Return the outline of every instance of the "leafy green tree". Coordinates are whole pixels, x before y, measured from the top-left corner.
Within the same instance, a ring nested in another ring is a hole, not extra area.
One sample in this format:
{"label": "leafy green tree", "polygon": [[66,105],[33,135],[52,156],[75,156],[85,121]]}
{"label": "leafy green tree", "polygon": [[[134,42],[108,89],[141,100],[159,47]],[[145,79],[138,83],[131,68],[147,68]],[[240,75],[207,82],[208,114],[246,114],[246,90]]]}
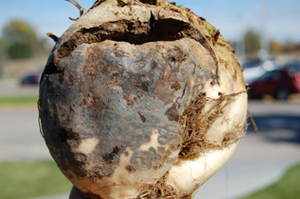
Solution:
{"label": "leafy green tree", "polygon": [[277,41],[273,40],[269,43],[269,48],[271,53],[275,53],[273,54],[279,53],[283,51],[283,45]]}
{"label": "leafy green tree", "polygon": [[245,49],[247,54],[256,52],[260,50],[261,48],[261,38],[260,34],[255,31],[250,29],[251,30],[246,31],[245,36],[244,34],[244,39]]}
{"label": "leafy green tree", "polygon": [[4,42],[5,50],[9,58],[15,59],[24,58],[28,58],[32,56],[34,52],[34,50],[38,45],[37,33],[36,33],[35,29],[25,22],[20,20],[12,20],[7,23],[7,24],[3,29],[3,36],[2,41]]}

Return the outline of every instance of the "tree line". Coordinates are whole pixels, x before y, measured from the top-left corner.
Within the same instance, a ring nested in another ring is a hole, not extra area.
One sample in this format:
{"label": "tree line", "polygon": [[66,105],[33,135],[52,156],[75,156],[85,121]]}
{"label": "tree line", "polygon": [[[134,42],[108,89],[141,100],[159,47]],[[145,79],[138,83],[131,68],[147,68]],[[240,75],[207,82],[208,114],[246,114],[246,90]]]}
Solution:
{"label": "tree line", "polygon": [[25,22],[21,20],[11,20],[3,27],[1,36],[0,41],[0,54],[1,58],[6,57],[4,58],[11,59],[24,59],[33,57],[37,52],[41,52],[45,48],[46,38],[40,39],[37,35],[37,31],[30,24]]}
{"label": "tree line", "polygon": [[[6,24],[2,30],[2,35],[0,39],[0,59],[3,60],[3,57],[10,59],[24,59],[33,57],[37,52],[45,52],[46,40],[45,38],[39,39],[37,35],[37,30],[29,24],[21,20],[11,20]],[[243,41],[230,42],[234,50],[236,49],[238,44],[243,43],[243,53],[247,55],[251,55],[257,53],[262,47],[262,40],[261,36],[258,31],[252,30],[254,29],[250,29],[244,33],[243,37]],[[271,53],[279,53],[300,50],[300,45],[295,44],[291,42],[282,43],[275,41],[270,41],[267,50]]]}
{"label": "tree line", "polygon": [[257,31],[253,29],[248,29],[244,34],[242,38],[242,41],[238,41],[231,43],[234,49],[238,49],[240,54],[244,54],[247,60],[248,59],[253,59],[258,56],[258,52],[263,48],[271,55],[275,55],[283,53],[289,53],[291,52],[300,51],[300,43],[295,43],[291,41],[288,40],[284,42],[280,41],[272,40],[266,42],[268,43],[264,44],[263,43],[263,39],[261,34]]}

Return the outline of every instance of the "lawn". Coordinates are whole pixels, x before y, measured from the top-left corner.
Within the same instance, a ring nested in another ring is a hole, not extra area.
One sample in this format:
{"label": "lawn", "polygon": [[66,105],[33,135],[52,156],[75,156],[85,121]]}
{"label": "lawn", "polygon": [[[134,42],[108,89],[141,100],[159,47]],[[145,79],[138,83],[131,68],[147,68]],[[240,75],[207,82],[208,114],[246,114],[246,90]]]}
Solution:
{"label": "lawn", "polygon": [[[70,192],[72,185],[63,175],[59,170],[53,161],[25,161],[21,162],[0,162],[0,199],[28,199],[36,197],[48,196],[61,194]],[[240,198],[241,199],[298,199],[300,195],[300,163],[288,170],[280,180],[272,185],[247,196]]]}
{"label": "lawn", "polygon": [[54,195],[66,193],[70,192],[72,185],[63,175],[59,170],[54,162],[55,161],[23,161],[21,162],[0,162],[0,199],[27,199],[37,197]]}
{"label": "lawn", "polygon": [[0,107],[11,106],[24,106],[33,105],[37,105],[38,97],[38,95],[22,95],[18,96],[1,96],[0,99]]}
{"label": "lawn", "polygon": [[277,182],[263,189],[251,194],[248,196],[240,198],[241,199],[299,199],[300,197],[300,164],[297,165],[289,169],[281,179]]}

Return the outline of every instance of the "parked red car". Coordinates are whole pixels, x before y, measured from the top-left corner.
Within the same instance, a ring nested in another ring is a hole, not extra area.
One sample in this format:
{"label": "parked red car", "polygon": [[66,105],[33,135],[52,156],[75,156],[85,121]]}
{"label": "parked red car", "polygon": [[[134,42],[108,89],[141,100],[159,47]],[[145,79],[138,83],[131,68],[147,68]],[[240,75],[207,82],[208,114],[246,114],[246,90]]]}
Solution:
{"label": "parked red car", "polygon": [[300,62],[292,62],[294,63],[289,63],[279,70],[275,70],[264,73],[260,78],[249,85],[250,90],[249,91],[249,98],[259,98],[266,94],[267,94],[271,95],[277,99],[283,100],[287,99],[289,94],[296,93],[300,93]]}

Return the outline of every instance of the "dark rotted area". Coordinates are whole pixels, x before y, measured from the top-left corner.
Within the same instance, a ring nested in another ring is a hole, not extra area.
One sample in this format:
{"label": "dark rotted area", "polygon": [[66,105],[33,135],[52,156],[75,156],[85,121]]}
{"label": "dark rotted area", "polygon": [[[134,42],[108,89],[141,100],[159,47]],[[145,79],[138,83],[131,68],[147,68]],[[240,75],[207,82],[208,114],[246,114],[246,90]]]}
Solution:
{"label": "dark rotted area", "polygon": [[155,150],[154,148],[151,148],[147,151],[141,151],[139,150],[135,151],[131,159],[131,162],[137,169],[142,170],[148,170],[152,168],[154,166],[152,165],[155,160],[158,159],[158,155]]}
{"label": "dark rotted area", "polygon": [[157,4],[157,0],[139,0],[143,3],[146,3],[152,5],[156,5]]}
{"label": "dark rotted area", "polygon": [[74,140],[78,142],[80,139],[80,137],[78,133],[72,131],[72,129],[60,129],[62,130],[58,132],[58,137],[60,142],[66,142],[68,140]]}
{"label": "dark rotted area", "polygon": [[126,167],[126,170],[130,173],[134,173],[136,171],[134,167],[129,165]]}
{"label": "dark rotted area", "polygon": [[116,146],[112,149],[114,150],[110,153],[107,153],[102,156],[105,162],[106,161],[107,163],[111,163],[114,159],[115,156],[117,156],[121,149],[117,146]]}
{"label": "dark rotted area", "polygon": [[167,110],[165,115],[167,116],[169,121],[174,121],[178,122],[179,118],[179,116],[175,103],[172,107]]}
{"label": "dark rotted area", "polygon": [[[126,154],[126,148],[136,151],[131,159],[132,167],[127,168],[128,172],[135,172],[136,169],[143,170],[154,168],[166,161],[171,153],[167,148],[162,147],[156,152],[153,148],[148,151],[138,151],[140,145],[149,143],[153,130],[157,129],[159,133],[158,142],[162,145],[172,145],[177,146],[171,150],[177,150],[181,141],[180,135],[181,127],[178,123],[178,100],[182,99],[182,92],[186,89],[178,79],[176,74],[184,74],[184,81],[188,81],[188,74],[194,73],[194,64],[191,64],[187,54],[178,48],[169,48],[165,55],[158,54],[156,49],[146,49],[142,47],[130,49],[116,45],[111,42],[100,45],[83,45],[78,48],[66,59],[60,62],[58,67],[63,69],[63,73],[56,73],[44,76],[40,88],[40,115],[46,142],[53,152],[54,157],[62,169],[72,168],[73,172],[80,176],[88,176],[92,181],[114,173],[113,165],[118,164],[121,154]],[[87,155],[70,152],[77,147],[82,141],[91,137],[99,138],[100,142],[92,152]],[[99,165],[94,168],[95,174],[91,175],[83,172],[90,162]],[[182,57],[178,64],[171,63],[174,57]],[[168,110],[165,105],[171,106]],[[156,48],[161,49],[161,45]],[[163,118],[164,122],[160,123]],[[133,57],[127,55],[134,55]]]}

